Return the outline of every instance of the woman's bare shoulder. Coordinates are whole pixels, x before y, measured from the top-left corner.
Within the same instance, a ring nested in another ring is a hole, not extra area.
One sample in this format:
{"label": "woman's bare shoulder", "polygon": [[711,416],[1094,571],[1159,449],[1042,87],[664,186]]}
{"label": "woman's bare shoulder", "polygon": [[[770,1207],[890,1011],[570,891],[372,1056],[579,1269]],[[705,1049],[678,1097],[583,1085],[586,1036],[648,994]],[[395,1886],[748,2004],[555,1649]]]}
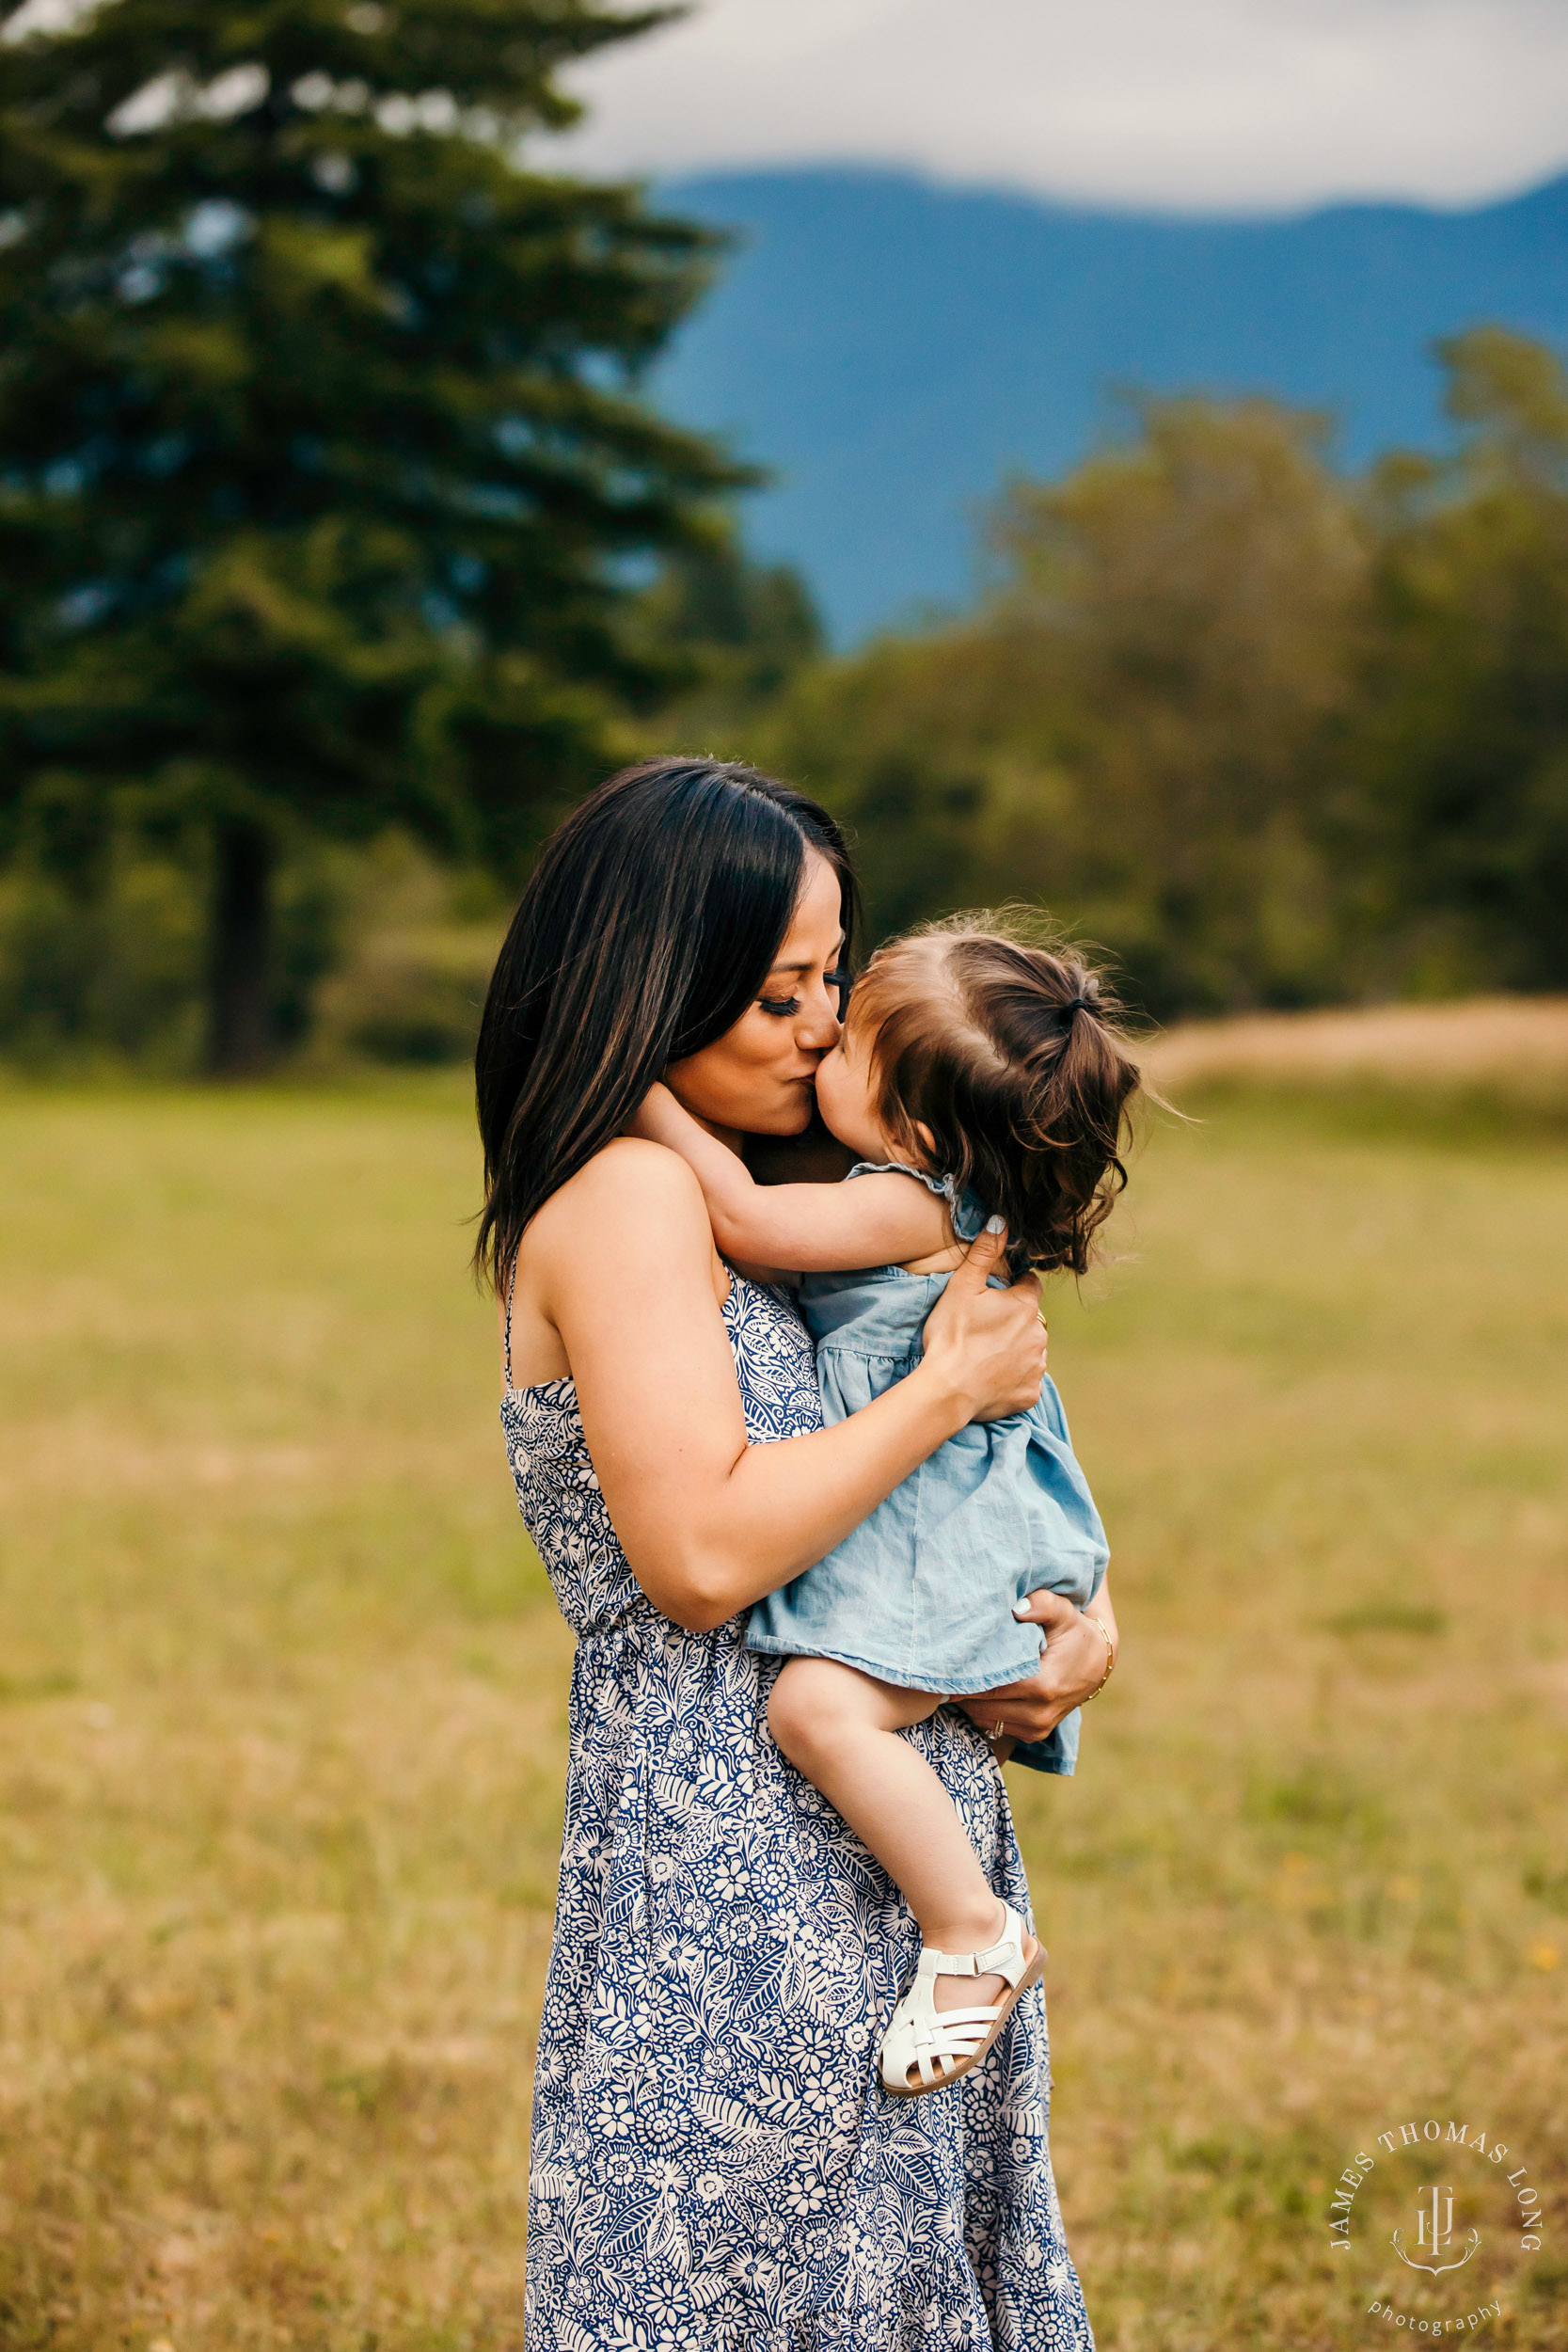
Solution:
{"label": "woman's bare shoulder", "polygon": [[619,1255],[626,1247],[641,1250],[652,1243],[699,1239],[705,1250],[712,1248],[707,1213],[697,1178],[680,1156],[663,1146],[634,1137],[615,1137],[548,1199],[531,1222],[527,1238],[531,1247],[549,1256],[591,1246],[600,1253],[610,1244]]}
{"label": "woman's bare shoulder", "polygon": [[658,1146],[629,1138],[612,1141],[546,1200],[529,1224],[518,1248],[512,1295],[512,1379],[525,1385],[582,1371],[574,1350],[597,1320],[622,1331],[653,1287],[664,1289],[657,1311],[668,1317],[672,1299],[707,1294],[716,1259],[707,1216],[696,1178],[677,1155]]}

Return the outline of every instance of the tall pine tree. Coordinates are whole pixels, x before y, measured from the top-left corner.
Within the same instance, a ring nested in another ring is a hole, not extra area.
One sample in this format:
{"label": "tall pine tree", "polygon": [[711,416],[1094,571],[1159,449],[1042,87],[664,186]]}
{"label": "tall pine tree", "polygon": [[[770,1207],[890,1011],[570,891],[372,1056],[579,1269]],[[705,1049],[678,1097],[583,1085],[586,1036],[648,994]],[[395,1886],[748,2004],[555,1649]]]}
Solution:
{"label": "tall pine tree", "polygon": [[211,849],[210,1063],[217,1071],[254,1068],[268,1057],[271,875],[280,850],[301,829],[352,837],[400,820],[443,848],[512,867],[599,755],[607,694],[635,696],[653,683],[619,617],[640,558],[703,542],[715,498],[742,479],[713,445],[661,422],[638,397],[638,376],[702,288],[713,242],[692,226],[651,215],[637,190],[546,175],[520,142],[575,118],[553,78],[562,66],[661,22],[664,9],[617,15],[600,0],[113,0],[71,17],[31,0],[0,31],[0,803],[56,863],[86,876],[119,821],[198,829]]}

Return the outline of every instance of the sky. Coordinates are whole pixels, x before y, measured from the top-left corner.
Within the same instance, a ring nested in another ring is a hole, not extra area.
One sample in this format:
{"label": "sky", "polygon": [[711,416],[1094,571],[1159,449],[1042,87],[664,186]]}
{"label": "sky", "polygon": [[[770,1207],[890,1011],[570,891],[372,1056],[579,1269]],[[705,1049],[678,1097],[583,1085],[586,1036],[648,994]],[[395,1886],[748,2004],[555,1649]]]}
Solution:
{"label": "sky", "polygon": [[1103,205],[1223,213],[1289,212],[1339,198],[1404,198],[1457,207],[1523,189],[1568,166],[1568,0],[702,0],[686,21],[629,42],[569,77],[592,109],[586,124],[550,152],[580,168],[669,175],[710,168],[851,161],[923,170],[938,178]]}

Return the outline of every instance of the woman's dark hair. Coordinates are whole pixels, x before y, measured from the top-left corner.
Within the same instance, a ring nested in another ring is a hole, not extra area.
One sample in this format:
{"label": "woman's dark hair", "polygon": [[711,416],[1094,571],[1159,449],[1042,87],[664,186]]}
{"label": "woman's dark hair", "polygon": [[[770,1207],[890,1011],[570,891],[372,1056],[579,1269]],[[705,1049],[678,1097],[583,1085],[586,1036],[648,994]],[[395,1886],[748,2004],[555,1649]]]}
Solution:
{"label": "woman's dark hair", "polygon": [[851,1020],[868,1027],[880,1124],[911,1157],[948,1176],[1006,1221],[1013,1269],[1086,1271],[1095,1236],[1127,1179],[1120,1154],[1130,1102],[1141,1080],[1117,1023],[1117,1000],[1074,950],[1029,937],[1040,926],[1026,915],[985,914],[951,917],[880,948],[855,989]]}
{"label": "woman's dark hair", "polygon": [[488,989],[475,1060],[486,1192],[474,1263],[501,1288],[522,1232],[540,1206],[622,1130],[646,1090],[671,1065],[717,1041],[757,995],[796,912],[810,848],[830,862],[840,879],[846,964],[856,907],[856,881],[837,823],[807,796],[744,765],[702,758],[661,757],[626,769],[603,783],[546,842],[510,926]]}

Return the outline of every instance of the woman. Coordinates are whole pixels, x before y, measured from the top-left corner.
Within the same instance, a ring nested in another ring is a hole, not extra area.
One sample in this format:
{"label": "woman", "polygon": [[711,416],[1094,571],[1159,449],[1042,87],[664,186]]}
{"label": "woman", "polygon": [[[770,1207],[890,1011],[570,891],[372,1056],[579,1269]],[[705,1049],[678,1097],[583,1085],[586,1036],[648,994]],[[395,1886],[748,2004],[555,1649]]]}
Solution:
{"label": "woman", "polygon": [[[621,1132],[657,1077],[720,1137],[800,1136],[811,1121],[815,1067],[836,1038],[855,890],[841,835],[815,803],[745,768],[661,760],[613,777],[561,828],[542,855],[499,960],[481,1031],[477,1080],[488,1188],[479,1252],[503,1304],[504,1424],[521,1506],[578,1640],[559,1904],[540,2033],[531,2189],[527,2352],[892,2352],[941,2343],[1041,2352],[1091,2343],[1049,2170],[1044,2006],[1031,1994],[986,2063],[950,2091],[895,2106],[874,2085],[875,2042],[914,1963],[913,1923],[863,1846],[768,1741],[765,1723],[769,1664],[740,1646],[746,1608],[818,1559],[958,1427],[1033,1404],[1044,1366],[1035,1284],[987,1288],[1004,1239],[981,1237],[927,1323],[926,1359],[904,1382],[836,1428],[823,1429],[809,1343],[787,1303],[719,1260],[695,1179],[675,1156]],[[911,1734],[953,1793],[996,1890],[1022,1909],[1027,1895],[998,1768],[979,1728],[947,1708]],[[983,1701],[988,1732],[1037,1739],[1101,1681],[1106,1644],[1069,1603],[1037,1596],[1052,1648],[1038,1677]]]}

